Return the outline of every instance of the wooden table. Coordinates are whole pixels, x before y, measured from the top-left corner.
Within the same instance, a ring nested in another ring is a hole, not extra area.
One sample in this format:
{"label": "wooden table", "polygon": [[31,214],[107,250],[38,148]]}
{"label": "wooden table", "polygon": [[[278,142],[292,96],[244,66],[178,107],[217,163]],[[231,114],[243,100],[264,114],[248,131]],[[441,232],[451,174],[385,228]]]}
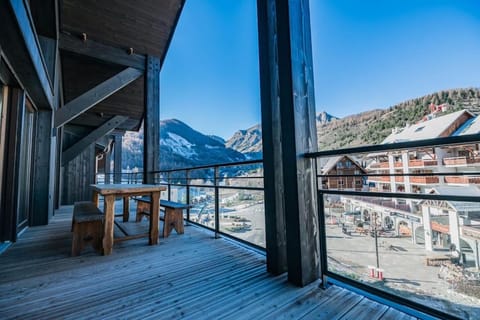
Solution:
{"label": "wooden table", "polygon": [[107,255],[111,254],[114,241],[114,217],[115,219],[114,207],[115,197],[123,197],[123,214],[124,220],[129,214],[129,197],[134,196],[150,196],[152,200],[152,208],[150,216],[149,233],[149,244],[151,245],[158,244],[159,232],[159,201],[161,192],[166,190],[165,186],[143,184],[139,185],[129,184],[98,184],[94,185],[91,185],[93,192],[93,201],[98,207],[99,201],[99,195],[104,196],[104,203],[105,221],[103,243],[103,254]]}

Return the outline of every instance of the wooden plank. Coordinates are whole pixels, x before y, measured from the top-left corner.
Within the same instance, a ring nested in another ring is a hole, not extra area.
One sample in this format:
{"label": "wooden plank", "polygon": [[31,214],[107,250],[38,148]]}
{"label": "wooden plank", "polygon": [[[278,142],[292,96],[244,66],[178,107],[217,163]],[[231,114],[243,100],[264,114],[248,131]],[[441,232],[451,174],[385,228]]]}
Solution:
{"label": "wooden plank", "polygon": [[407,314],[403,313],[402,312],[398,310],[393,308],[389,308],[383,315],[381,318],[383,320],[414,320],[418,318],[416,318]]}
{"label": "wooden plank", "polygon": [[131,54],[128,53],[127,48],[119,48],[103,44],[99,42],[89,39],[83,42],[80,36],[74,36],[64,32],[60,34],[59,41],[59,48],[64,51],[66,51],[96,59],[105,62],[134,68],[142,71],[145,70],[146,56],[135,53]]}
{"label": "wooden plank", "polygon": [[381,316],[387,311],[388,307],[386,306],[365,298],[358,304],[342,317],[342,319],[347,320],[355,320],[361,318],[367,318],[373,320],[380,319]]}
{"label": "wooden plank", "polygon": [[159,171],[160,151],[160,91],[160,62],[159,58],[151,56],[147,56],[147,65],[145,85],[145,108],[144,131],[144,162],[143,166],[144,170],[144,183],[154,183],[154,176],[152,172]]}
{"label": "wooden plank", "polygon": [[[314,160],[303,158],[303,154],[316,151],[317,143],[315,120],[315,107],[313,87],[313,67],[311,47],[308,0],[292,1],[282,1],[270,0],[259,6],[259,31],[266,34],[260,35],[260,40],[270,44],[260,46],[261,54],[262,100],[262,119],[271,117],[265,124],[267,136],[274,146],[266,148],[268,162],[264,161],[265,171],[269,166],[269,178],[273,177],[277,186],[270,183],[264,186],[269,196],[266,200],[273,201],[274,190],[281,193],[275,196],[275,209],[280,211],[277,215],[285,214],[285,224],[278,227],[274,224],[281,224],[282,220],[273,213],[268,214],[273,224],[266,231],[270,233],[277,232],[283,226],[286,230],[286,241],[289,281],[301,287],[320,278],[320,248],[318,234],[317,192],[315,185]],[[266,236],[269,242],[276,240],[280,243],[267,245],[282,246],[283,237]],[[280,262],[280,248],[275,259]]]}
{"label": "wooden plank", "polygon": [[[343,295],[334,299],[328,301],[320,305],[302,318],[306,320],[311,319],[327,319],[331,320],[338,319],[342,319],[342,317],[363,299],[365,298],[350,291],[344,290]],[[361,319],[360,317],[356,319]]]}
{"label": "wooden plank", "polygon": [[85,137],[66,150],[62,154],[62,164],[64,165],[73,159],[94,142],[112,131],[119,125],[127,119],[126,117],[122,116],[116,116],[106,122],[100,127],[96,129],[90,133]]}
{"label": "wooden plank", "polygon": [[81,114],[93,107],[100,102],[104,100],[123,88],[143,75],[142,71],[132,68],[126,68],[126,69],[105,81],[76,98],[71,101],[58,110],[55,115],[55,121],[54,126],[57,128],[64,125]]}

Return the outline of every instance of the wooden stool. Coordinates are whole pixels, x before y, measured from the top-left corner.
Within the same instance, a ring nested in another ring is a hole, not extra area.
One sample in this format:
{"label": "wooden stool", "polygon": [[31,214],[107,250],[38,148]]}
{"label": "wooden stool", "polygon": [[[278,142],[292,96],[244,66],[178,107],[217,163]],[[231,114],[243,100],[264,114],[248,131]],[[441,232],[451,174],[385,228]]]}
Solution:
{"label": "wooden stool", "polygon": [[[168,237],[174,228],[178,234],[184,234],[183,214],[183,210],[188,208],[191,206],[186,204],[164,200],[160,200],[160,206],[165,209],[163,232],[163,236],[164,238]],[[137,198],[136,222],[140,222],[144,216],[150,216],[150,198],[147,197]]]}
{"label": "wooden stool", "polygon": [[98,209],[94,203],[87,201],[80,202],[75,202],[74,206],[72,222],[72,231],[73,233],[71,255],[77,257],[89,242],[97,252],[101,252],[103,247],[102,243],[104,231],[104,214]]}

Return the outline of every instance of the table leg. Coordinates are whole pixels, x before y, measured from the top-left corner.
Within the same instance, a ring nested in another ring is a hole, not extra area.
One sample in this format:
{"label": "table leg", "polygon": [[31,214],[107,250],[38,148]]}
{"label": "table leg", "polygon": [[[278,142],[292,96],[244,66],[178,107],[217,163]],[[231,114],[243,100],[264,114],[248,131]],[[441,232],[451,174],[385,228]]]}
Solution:
{"label": "table leg", "polygon": [[97,207],[98,209],[99,203],[99,197],[98,192],[94,191],[93,190],[92,201]]}
{"label": "table leg", "polygon": [[105,203],[104,211],[105,213],[105,223],[104,227],[103,248],[103,255],[107,255],[111,254],[113,246],[114,230],[114,207],[115,195],[107,195],[104,197]]}
{"label": "table leg", "polygon": [[123,199],[123,222],[128,222],[129,220],[129,209],[130,211],[129,204],[129,196],[124,196]]}
{"label": "table leg", "polygon": [[151,206],[150,217],[149,238],[149,244],[151,245],[158,244],[159,232],[159,207],[160,193],[159,191],[157,192],[152,192],[151,195]]}

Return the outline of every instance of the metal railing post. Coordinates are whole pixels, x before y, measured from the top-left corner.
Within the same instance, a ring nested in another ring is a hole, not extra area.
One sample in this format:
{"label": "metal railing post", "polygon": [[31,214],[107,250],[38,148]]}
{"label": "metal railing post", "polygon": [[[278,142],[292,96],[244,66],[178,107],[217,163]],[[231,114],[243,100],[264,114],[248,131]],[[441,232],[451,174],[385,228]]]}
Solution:
{"label": "metal railing post", "polygon": [[171,201],[171,174],[169,171],[167,174],[167,197],[168,201]]}
{"label": "metal railing post", "polygon": [[[190,205],[190,189],[189,176],[189,172],[191,172],[187,169],[185,173],[186,183],[186,191],[187,205]],[[187,207],[186,212],[187,210],[187,217],[186,219],[188,223],[190,220],[190,207]]]}
{"label": "metal railing post", "polygon": [[219,171],[217,166],[215,166],[214,169],[214,186],[215,194],[214,198],[215,204],[215,238],[219,238],[219,226],[220,222],[219,211],[219,194],[218,181],[218,177]]}

